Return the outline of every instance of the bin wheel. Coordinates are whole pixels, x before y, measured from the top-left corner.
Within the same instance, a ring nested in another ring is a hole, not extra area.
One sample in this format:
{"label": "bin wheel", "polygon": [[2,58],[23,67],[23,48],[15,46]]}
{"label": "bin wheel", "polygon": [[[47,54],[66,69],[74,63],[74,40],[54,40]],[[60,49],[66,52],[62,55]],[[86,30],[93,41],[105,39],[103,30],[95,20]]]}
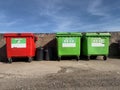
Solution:
{"label": "bin wheel", "polygon": [[8,58],[8,63],[12,63],[12,58]]}
{"label": "bin wheel", "polygon": [[90,56],[87,56],[87,60],[89,61],[90,60]]}
{"label": "bin wheel", "polygon": [[106,61],[107,60],[107,56],[103,56],[103,60]]}
{"label": "bin wheel", "polygon": [[32,60],[32,58],[30,56],[28,59],[28,62],[31,62]]}
{"label": "bin wheel", "polygon": [[61,57],[58,57],[58,61],[62,60],[61,59]]}
{"label": "bin wheel", "polygon": [[80,59],[80,57],[78,55],[76,60],[79,61]]}

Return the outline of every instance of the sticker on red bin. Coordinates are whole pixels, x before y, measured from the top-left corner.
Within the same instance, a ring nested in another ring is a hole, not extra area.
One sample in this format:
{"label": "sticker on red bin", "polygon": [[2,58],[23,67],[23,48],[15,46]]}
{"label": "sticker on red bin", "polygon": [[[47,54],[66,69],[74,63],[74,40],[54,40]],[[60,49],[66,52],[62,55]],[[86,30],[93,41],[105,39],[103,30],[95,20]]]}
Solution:
{"label": "sticker on red bin", "polygon": [[11,41],[11,48],[26,48],[26,38],[12,38]]}

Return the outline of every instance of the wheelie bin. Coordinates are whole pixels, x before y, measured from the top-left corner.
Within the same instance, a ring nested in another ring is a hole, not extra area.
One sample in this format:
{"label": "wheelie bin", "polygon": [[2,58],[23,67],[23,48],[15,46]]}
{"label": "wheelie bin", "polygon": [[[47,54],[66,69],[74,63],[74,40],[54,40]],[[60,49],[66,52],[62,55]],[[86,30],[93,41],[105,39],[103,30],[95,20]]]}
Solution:
{"label": "wheelie bin", "polygon": [[94,56],[95,59],[97,56],[103,56],[103,60],[107,60],[107,57],[109,53],[109,40],[111,35],[109,34],[111,33],[85,33],[82,38],[82,55],[87,56],[88,57],[88,61],[92,55],[93,56]]}
{"label": "wheelie bin", "polygon": [[30,33],[7,33],[3,35],[5,36],[4,37],[6,41],[6,46],[7,54],[8,62],[11,63],[12,63],[12,58],[16,58],[27,57],[29,62],[31,62],[33,57],[35,56],[36,47],[35,42],[37,39],[36,35],[35,37],[34,34]]}
{"label": "wheelie bin", "polygon": [[64,33],[58,33],[56,34],[57,42],[57,48],[58,56],[58,60],[61,60],[61,57],[64,56],[76,56],[78,61],[80,58],[80,53],[81,49],[80,51],[81,47],[81,38],[82,34],[80,33],[72,33],[66,32]]}

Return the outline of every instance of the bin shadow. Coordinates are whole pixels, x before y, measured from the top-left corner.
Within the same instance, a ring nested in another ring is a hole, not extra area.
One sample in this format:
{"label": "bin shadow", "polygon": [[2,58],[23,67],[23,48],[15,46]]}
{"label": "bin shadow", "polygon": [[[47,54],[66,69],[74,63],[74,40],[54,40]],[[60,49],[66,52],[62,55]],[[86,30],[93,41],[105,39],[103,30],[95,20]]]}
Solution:
{"label": "bin shadow", "polygon": [[69,60],[70,61],[77,61],[77,56],[62,56],[61,59],[61,61]]}
{"label": "bin shadow", "polygon": [[13,62],[28,62],[28,58],[26,57],[22,57],[24,58],[12,58]]}

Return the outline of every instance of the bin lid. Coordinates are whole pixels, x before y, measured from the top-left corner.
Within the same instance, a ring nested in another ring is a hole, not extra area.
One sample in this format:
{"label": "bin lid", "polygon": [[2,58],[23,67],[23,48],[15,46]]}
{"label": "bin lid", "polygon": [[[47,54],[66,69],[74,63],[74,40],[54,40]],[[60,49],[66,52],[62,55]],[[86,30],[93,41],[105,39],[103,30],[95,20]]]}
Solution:
{"label": "bin lid", "polygon": [[109,33],[85,33],[84,36],[105,36],[110,37],[112,35]]}
{"label": "bin lid", "polygon": [[6,33],[5,32],[4,37],[17,37],[15,36],[19,37],[17,36],[22,37],[34,37],[34,34],[32,33]]}
{"label": "bin lid", "polygon": [[60,33],[56,33],[56,35],[57,37],[62,36],[82,36],[82,34],[81,33],[73,32],[74,33],[66,32],[58,32]]}

